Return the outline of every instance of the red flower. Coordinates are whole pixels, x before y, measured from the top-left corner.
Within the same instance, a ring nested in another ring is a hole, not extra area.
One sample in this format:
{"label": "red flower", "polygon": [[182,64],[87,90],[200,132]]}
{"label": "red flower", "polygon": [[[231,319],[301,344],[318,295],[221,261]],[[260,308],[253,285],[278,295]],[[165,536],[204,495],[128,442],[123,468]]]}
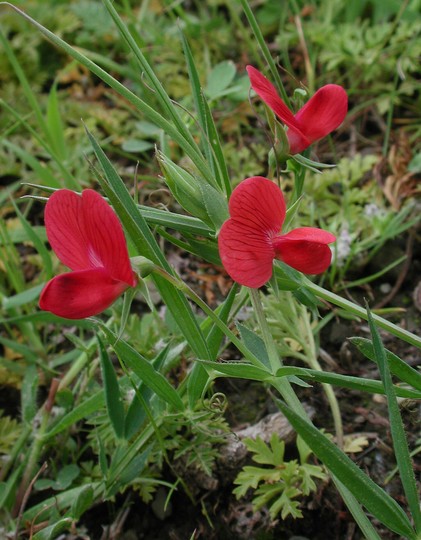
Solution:
{"label": "red flower", "polygon": [[286,213],[286,206],[282,192],[276,184],[263,177],[251,177],[239,184],[233,192],[229,201],[230,218],[223,224],[218,237],[219,251],[224,268],[234,281],[252,288],[257,288],[265,284],[272,276],[272,263],[275,258],[300,271],[309,274],[319,274],[327,269],[331,261],[331,251],[327,244],[336,240],[334,235],[321,229],[309,227],[297,228],[286,234],[280,234]]}
{"label": "red flower", "polygon": [[88,189],[83,191],[81,196],[69,190],[63,189],[57,191],[49,198],[45,210],[45,221],[47,236],[52,248],[61,262],[73,271],[55,277],[47,283],[41,294],[39,305],[43,309],[65,318],[78,319],[98,314],[109,306],[128,288],[136,286],[136,278],[131,268],[126,242],[121,224],[114,212],[105,200],[95,191]]}
{"label": "red flower", "polygon": [[251,66],[246,67],[252,88],[283,122],[288,127],[287,136],[289,142],[291,154],[300,153],[314,142],[326,136],[340,125],[346,116],[348,104],[347,94],[341,86],[333,84],[329,84],[320,88],[308,102],[294,115],[279,96],[275,88],[258,70]]}

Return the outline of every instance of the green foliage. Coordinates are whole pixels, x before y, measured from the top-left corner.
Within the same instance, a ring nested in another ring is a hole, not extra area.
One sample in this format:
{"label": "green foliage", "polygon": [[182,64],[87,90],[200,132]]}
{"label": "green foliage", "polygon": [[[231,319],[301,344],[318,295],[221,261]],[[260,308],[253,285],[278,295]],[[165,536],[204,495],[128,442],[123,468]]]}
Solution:
{"label": "green foliage", "polygon": [[20,435],[22,430],[21,426],[17,420],[12,418],[9,416],[4,416],[3,410],[0,410],[0,454],[7,455],[9,454]]}
{"label": "green foliage", "polygon": [[[298,518],[304,517],[300,507],[301,499],[317,489],[314,479],[326,480],[327,476],[320,466],[308,464],[307,460],[311,452],[302,440],[299,444],[300,460],[284,461],[285,443],[274,432],[268,445],[260,438],[243,440],[248,450],[254,454],[252,457],[253,461],[266,467],[245,466],[233,482],[238,485],[233,492],[238,499],[245,496],[249,490],[253,490],[253,506],[257,510],[267,505],[272,519],[276,518],[280,512],[282,519],[289,517]],[[296,500],[298,496],[300,500]]]}

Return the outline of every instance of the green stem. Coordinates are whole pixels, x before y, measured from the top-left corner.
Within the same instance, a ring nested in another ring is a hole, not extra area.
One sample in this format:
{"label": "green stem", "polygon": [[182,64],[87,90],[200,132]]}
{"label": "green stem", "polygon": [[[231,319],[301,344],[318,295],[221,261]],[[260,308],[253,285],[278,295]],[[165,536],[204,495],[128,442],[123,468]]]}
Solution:
{"label": "green stem", "polygon": [[290,103],[288,95],[286,92],[274,61],[257,22],[247,0],[240,0],[243,9],[264,57],[269,66],[273,78],[284,102],[290,109]]}
{"label": "green stem", "polygon": [[[249,289],[249,294],[255,315],[259,325],[268,354],[273,373],[275,374],[282,365],[282,361],[279,355],[265,316],[259,293],[257,289]],[[308,417],[301,403],[295,393],[289,381],[285,376],[281,378],[277,378],[272,384],[280,393],[283,398],[292,409],[298,414],[304,418]]]}
{"label": "green stem", "polygon": [[[332,387],[330,384],[322,383],[322,386],[329,404],[332,414],[336,435],[337,443],[340,448],[343,448],[343,427],[340,409],[336,396]],[[308,337],[308,341],[304,350],[306,350],[306,361],[312,369],[319,371],[323,371],[317,359],[318,355],[314,338],[313,331],[311,327],[310,320],[306,309],[303,305],[301,310],[305,311],[305,316],[301,318],[304,322],[305,328],[305,333]]]}
{"label": "green stem", "polygon": [[[369,320],[365,309],[352,302],[345,299],[319,286],[304,277],[304,284],[306,288],[312,292],[318,297],[330,302],[335,305],[344,309],[348,312],[353,314],[365,320]],[[421,348],[421,337],[418,336],[398,326],[375,314],[372,314],[373,319],[379,327],[389,332],[395,336],[418,348]]]}

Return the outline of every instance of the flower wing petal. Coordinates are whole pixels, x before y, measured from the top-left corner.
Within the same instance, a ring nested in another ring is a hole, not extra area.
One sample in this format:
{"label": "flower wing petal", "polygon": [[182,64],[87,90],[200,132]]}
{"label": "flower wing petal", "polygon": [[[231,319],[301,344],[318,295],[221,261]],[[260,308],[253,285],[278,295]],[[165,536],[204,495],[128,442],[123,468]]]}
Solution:
{"label": "flower wing petal", "polygon": [[331,263],[332,253],[327,244],[335,241],[335,236],[329,232],[321,229],[306,227],[296,229],[284,235],[277,237],[273,242],[276,253],[276,257],[297,270],[307,274],[318,274],[324,272]]}
{"label": "flower wing petal", "polygon": [[92,267],[89,257],[89,246],[86,234],[83,216],[82,205],[82,198],[72,191],[65,189],[60,189],[51,195],[46,205],[44,216],[47,236],[52,248],[61,262],[73,270],[82,270]]}
{"label": "flower wing petal", "polygon": [[297,121],[296,117],[285,104],[278,94],[276,89],[265,76],[252,66],[247,66],[247,70],[250,80],[252,88],[259,96],[273,111],[289,129],[287,135],[290,145],[290,150],[292,154],[299,152],[311,144],[302,129],[302,125]]}
{"label": "flower wing petal", "polygon": [[48,282],[41,293],[39,304],[41,309],[51,312],[58,316],[73,319],[80,319],[95,315],[101,312],[111,305],[127,288],[127,284],[113,279],[105,269],[101,268],[90,269],[66,273],[57,276]]}
{"label": "flower wing petal", "polygon": [[130,263],[126,242],[122,226],[116,214],[103,197],[93,190],[87,189],[82,192],[83,213],[86,235],[89,241],[90,257],[95,266],[102,266],[106,268],[110,276],[117,280],[125,282],[130,286],[135,286],[136,282]]}
{"label": "flower wing petal", "polygon": [[348,105],[348,98],[346,92],[341,86],[333,84],[329,84],[319,89],[313,96],[295,115],[296,125],[311,143],[322,138],[337,128],[343,121],[347,113]]}
{"label": "flower wing petal", "polygon": [[239,184],[234,190],[229,201],[229,209],[231,218],[251,228],[271,234],[275,234],[279,233],[285,218],[286,210],[286,206],[282,192],[276,184],[266,178],[257,176],[248,178]]}
{"label": "flower wing petal", "polygon": [[294,127],[299,129],[298,124],[293,114],[281,98],[276,89],[268,79],[254,67],[249,65],[246,68],[252,88],[258,95],[288,127]]}
{"label": "flower wing petal", "polygon": [[272,244],[267,234],[257,228],[248,226],[233,219],[229,219],[223,224],[218,237],[218,242],[219,250],[223,266],[232,279],[242,285],[253,288],[257,288],[265,284],[270,278],[272,274],[273,259],[275,254]]}

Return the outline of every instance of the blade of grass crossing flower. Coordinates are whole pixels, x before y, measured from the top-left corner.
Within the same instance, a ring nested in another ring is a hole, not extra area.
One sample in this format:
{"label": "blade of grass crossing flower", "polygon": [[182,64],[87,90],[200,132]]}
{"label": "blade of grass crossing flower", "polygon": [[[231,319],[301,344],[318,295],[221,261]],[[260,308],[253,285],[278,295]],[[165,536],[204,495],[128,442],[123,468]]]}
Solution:
{"label": "blade of grass crossing flower", "polygon": [[[384,348],[390,372],[404,382],[421,391],[421,373],[414,369],[392,352]],[[369,359],[377,363],[379,362],[375,353],[372,341],[368,339],[359,337],[352,337],[348,339],[352,344],[356,346],[361,353]]]}
{"label": "blade of grass crossing flower", "polygon": [[283,402],[278,401],[278,406],[294,428],[316,455],[366,509],[391,530],[411,540],[415,540],[416,536],[408,518],[400,506],[383,490],[377,485],[343,452],[314,426],[302,418]]}
{"label": "blade of grass crossing flower", "polygon": [[123,438],[124,434],[124,429],[125,413],[117,377],[113,366],[111,362],[106,349],[102,341],[99,336],[97,336],[100,361],[105,393],[105,399],[108,416],[117,438]]}
{"label": "blade of grass crossing flower", "polygon": [[288,95],[285,90],[274,61],[258,24],[250,7],[247,0],[240,0],[242,6],[251,28],[261,50],[263,56],[268,64],[273,78],[283,100],[289,109],[290,108],[290,104]]}
{"label": "blade of grass crossing flower", "polygon": [[390,427],[397,462],[403,487],[414,522],[416,530],[421,534],[421,513],[419,505],[419,497],[407,441],[398,405],[390,371],[385,351],[370,310],[367,304],[367,311],[368,321],[372,338],[374,352],[379,368],[380,373],[386,393],[389,413]]}
{"label": "blade of grass crossing flower", "polygon": [[[93,136],[87,132],[98,160],[104,172],[106,180],[98,175],[98,181],[111,202],[139,253],[161,266],[171,273],[172,271],[149,228],[123,182]],[[173,315],[175,320],[189,344],[198,357],[209,359],[209,353],[205,340],[190,306],[182,293],[175,287],[159,276],[154,274],[154,280],[163,300]]]}
{"label": "blade of grass crossing flower", "polygon": [[184,135],[185,127],[182,132],[177,127],[173,125],[144,101],[132,92],[108,73],[80,52],[18,8],[9,2],[0,2],[0,6],[6,6],[12,9],[32,24],[45,36],[53,43],[96,75],[120,95],[133,105],[149,119],[153,123],[162,128],[186,153],[209,183],[213,181],[209,167],[197,147],[196,143],[190,141],[190,136],[187,140]]}
{"label": "blade of grass crossing flower", "polygon": [[112,347],[123,364],[128,367],[151,389],[166,402],[174,407],[178,411],[184,410],[184,405],[180,397],[176,391],[162,374],[158,372],[152,364],[126,342],[120,339],[111,331],[105,326],[101,324],[100,328],[106,337],[108,343]]}

